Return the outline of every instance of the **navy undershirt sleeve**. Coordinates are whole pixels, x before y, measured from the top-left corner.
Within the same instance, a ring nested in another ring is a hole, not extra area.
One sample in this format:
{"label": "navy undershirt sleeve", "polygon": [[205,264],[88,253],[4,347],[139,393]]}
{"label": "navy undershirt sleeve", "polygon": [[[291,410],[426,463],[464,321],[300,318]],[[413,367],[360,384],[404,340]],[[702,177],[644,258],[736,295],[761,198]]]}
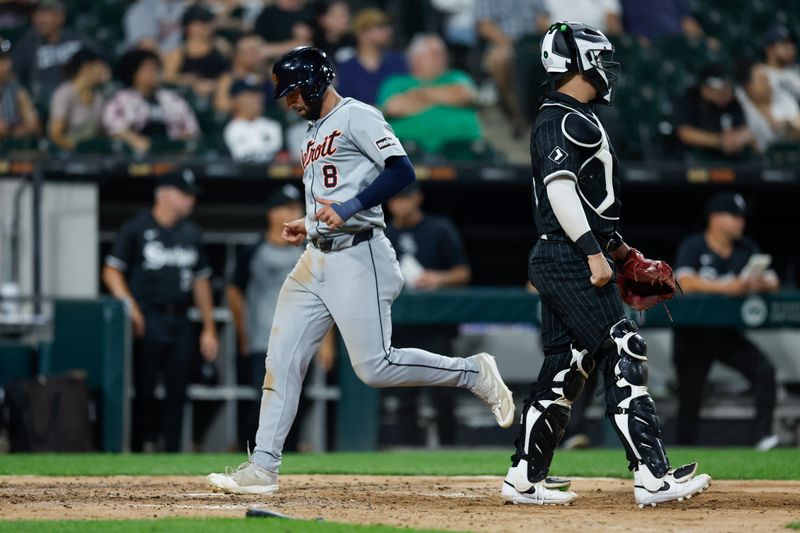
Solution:
{"label": "navy undershirt sleeve", "polygon": [[359,211],[371,208],[388,200],[415,181],[416,177],[415,172],[410,160],[407,156],[392,156],[386,160],[384,169],[373,182],[353,198],[341,204],[336,204],[331,206],[342,219],[346,221]]}

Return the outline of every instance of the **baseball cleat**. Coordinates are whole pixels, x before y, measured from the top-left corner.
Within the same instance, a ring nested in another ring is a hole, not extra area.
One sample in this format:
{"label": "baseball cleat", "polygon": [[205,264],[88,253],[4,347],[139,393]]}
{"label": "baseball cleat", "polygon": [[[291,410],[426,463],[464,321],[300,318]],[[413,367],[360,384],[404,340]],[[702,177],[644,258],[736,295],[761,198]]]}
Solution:
{"label": "baseball cleat", "polygon": [[552,490],[547,487],[545,481],[533,484],[527,491],[521,492],[515,488],[513,484],[504,479],[501,494],[503,498],[506,502],[514,504],[553,505],[566,505],[570,504],[578,497],[574,492],[563,490]]}
{"label": "baseball cleat", "polygon": [[478,365],[479,371],[478,379],[471,392],[486,403],[490,408],[500,428],[508,428],[513,424],[515,408],[512,394],[502,379],[497,368],[494,357],[485,352],[476,355],[471,358]]}
{"label": "baseball cleat", "polygon": [[640,476],[638,470],[634,474],[635,481],[634,492],[635,500],[640,509],[648,505],[654,507],[658,504],[673,501],[681,502],[702,492],[709,487],[712,478],[707,474],[701,474],[694,476],[697,466],[695,462],[678,468],[670,470],[662,479],[662,487],[655,491],[647,490],[640,481]]}
{"label": "baseball cleat", "polygon": [[249,461],[240,465],[236,470],[226,466],[226,473],[212,473],[207,476],[207,480],[214,490],[232,494],[270,494],[278,491],[278,474],[267,470]]}

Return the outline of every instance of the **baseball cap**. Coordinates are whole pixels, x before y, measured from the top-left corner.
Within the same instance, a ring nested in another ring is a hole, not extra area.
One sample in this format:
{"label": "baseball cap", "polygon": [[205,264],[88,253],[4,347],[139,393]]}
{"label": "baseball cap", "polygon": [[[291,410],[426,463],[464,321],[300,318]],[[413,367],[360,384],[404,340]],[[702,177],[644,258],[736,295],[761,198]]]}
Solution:
{"label": "baseball cap", "polygon": [[267,93],[264,83],[260,83],[256,80],[246,78],[235,81],[231,86],[230,91],[230,95],[234,97],[243,92],[257,92],[266,95]]}
{"label": "baseball cap", "polygon": [[200,191],[199,187],[196,184],[196,179],[192,169],[186,168],[179,171],[168,172],[162,175],[157,178],[157,186],[168,186],[175,187],[187,194],[192,195],[197,195]]}
{"label": "baseball cap", "polygon": [[789,30],[785,26],[777,25],[771,27],[762,35],[761,44],[762,49],[769,47],[776,43],[786,41],[792,41]]}
{"label": "baseball cap", "polygon": [[701,84],[709,86],[715,89],[724,89],[731,81],[730,73],[720,64],[710,64],[703,69],[700,75]]}
{"label": "baseball cap", "polygon": [[358,33],[376,27],[389,25],[391,22],[391,18],[386,13],[379,9],[375,8],[366,8],[361,10],[353,17],[352,28],[354,33]]}
{"label": "baseball cap", "polygon": [[706,205],[706,215],[719,212],[729,213],[738,216],[744,217],[747,213],[747,206],[745,201],[741,194],[726,192],[721,192],[713,195],[708,201]]}
{"label": "baseball cap", "polygon": [[182,17],[182,26],[185,27],[191,23],[196,21],[205,22],[210,22],[214,20],[214,15],[211,11],[200,5],[193,5],[186,9]]}
{"label": "baseball cap", "polygon": [[301,194],[299,190],[293,186],[287,184],[274,191],[268,198],[266,206],[268,210],[277,207],[279,207],[293,203],[301,203]]}

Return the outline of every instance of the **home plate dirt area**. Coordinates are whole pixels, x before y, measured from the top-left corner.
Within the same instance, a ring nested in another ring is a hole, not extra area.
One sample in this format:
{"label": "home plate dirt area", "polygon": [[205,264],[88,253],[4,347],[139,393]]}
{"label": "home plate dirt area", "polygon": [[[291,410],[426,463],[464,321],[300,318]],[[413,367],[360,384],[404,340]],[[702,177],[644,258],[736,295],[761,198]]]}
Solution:
{"label": "home plate dirt area", "polygon": [[83,477],[0,476],[0,515],[4,519],[115,519],[216,516],[243,517],[248,508],[254,507],[272,510],[297,518],[361,524],[379,524],[465,531],[522,531],[534,526],[554,531],[575,531],[581,528],[628,531],[775,531],[800,518],[800,481],[713,481],[709,490],[690,500],[641,509],[634,505],[631,480],[580,478],[573,480],[573,489],[580,495],[575,504],[567,507],[504,504],[499,494],[501,477],[352,476],[336,475],[288,475],[281,477],[281,492],[267,496],[238,496],[213,493],[200,476],[162,477],[138,476]]}

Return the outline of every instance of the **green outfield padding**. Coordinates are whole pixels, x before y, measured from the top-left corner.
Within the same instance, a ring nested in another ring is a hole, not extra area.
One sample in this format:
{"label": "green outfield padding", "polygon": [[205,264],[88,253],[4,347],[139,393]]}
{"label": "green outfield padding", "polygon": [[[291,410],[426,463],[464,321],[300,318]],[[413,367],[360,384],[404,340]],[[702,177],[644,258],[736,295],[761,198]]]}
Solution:
{"label": "green outfield padding", "polygon": [[61,533],[93,532],[102,533],[139,533],[143,531],[150,533],[194,533],[200,531],[204,533],[220,533],[233,532],[237,533],[260,532],[301,533],[307,532],[318,533],[395,533],[399,531],[414,533],[433,532],[434,530],[388,527],[390,526],[369,526],[311,521],[299,521],[271,518],[244,518],[244,512],[242,518],[208,518],[204,519],[176,518],[137,520],[100,520],[36,521],[30,520],[18,521],[12,520],[8,521],[0,520],[0,533],[36,532]]}
{"label": "green outfield padding", "polygon": [[[344,453],[318,454],[286,454],[281,474],[419,475],[447,476],[464,475],[504,475],[509,464],[510,450],[469,451]],[[247,458],[244,454],[40,454],[36,455],[10,454],[0,458],[0,475],[41,475],[66,476],[89,475],[204,475],[210,472],[222,472],[225,466],[236,466]],[[749,449],[671,448],[669,454],[672,464],[679,465],[694,460],[699,461],[701,471],[710,473],[715,479],[755,479],[800,480],[800,449],[778,449],[764,453]],[[564,476],[603,477],[630,477],[622,450],[612,449],[562,451],[556,454],[551,473]]]}

